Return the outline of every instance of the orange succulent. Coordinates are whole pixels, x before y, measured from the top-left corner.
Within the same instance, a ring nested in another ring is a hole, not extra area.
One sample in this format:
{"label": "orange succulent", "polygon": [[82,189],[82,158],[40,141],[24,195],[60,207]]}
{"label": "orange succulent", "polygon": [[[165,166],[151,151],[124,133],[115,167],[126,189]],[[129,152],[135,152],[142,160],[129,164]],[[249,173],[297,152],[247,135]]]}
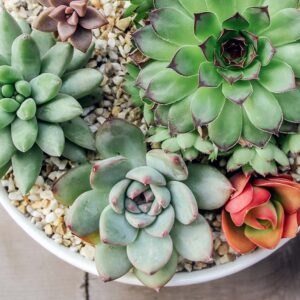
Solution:
{"label": "orange succulent", "polygon": [[222,227],[226,238],[230,246],[239,253],[244,254],[252,251],[259,247],[270,249],[276,248],[282,238],[292,238],[296,236],[300,222],[300,184],[294,182],[291,176],[287,175],[274,176],[261,179],[254,178],[243,174],[238,174],[230,179],[235,191],[223,210],[222,215]]}

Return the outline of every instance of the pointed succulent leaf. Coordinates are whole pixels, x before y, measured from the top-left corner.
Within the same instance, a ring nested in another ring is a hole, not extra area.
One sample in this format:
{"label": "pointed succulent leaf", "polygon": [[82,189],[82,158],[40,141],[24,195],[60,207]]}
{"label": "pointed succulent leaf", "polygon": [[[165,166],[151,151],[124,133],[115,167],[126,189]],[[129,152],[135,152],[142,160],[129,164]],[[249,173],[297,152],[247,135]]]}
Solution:
{"label": "pointed succulent leaf", "polygon": [[42,58],[41,73],[50,73],[58,76],[62,76],[71,62],[73,54],[73,47],[68,43],[62,43],[60,42],[55,45],[50,49],[47,52]]}
{"label": "pointed succulent leaf", "polygon": [[180,151],[181,149],[177,141],[177,138],[175,137],[168,139],[163,142],[162,142],[161,146],[162,150],[166,151],[167,152],[174,152],[172,153]]}
{"label": "pointed succulent leaf", "polygon": [[99,243],[96,247],[95,257],[96,267],[99,275],[102,281],[106,282],[117,279],[128,273],[132,267],[132,266],[127,256],[126,247],[121,247],[103,244],[104,243]]}
{"label": "pointed succulent leaf", "polygon": [[195,34],[199,41],[204,42],[208,38],[211,36],[215,36],[213,37],[218,38],[220,34],[221,30],[221,26],[218,20],[216,15],[212,12],[199,12],[195,14],[195,21],[194,28]]}
{"label": "pointed succulent leaf", "polygon": [[231,17],[223,21],[222,25],[222,29],[223,28],[231,30],[244,30],[248,28],[250,24],[249,23],[241,14],[237,12],[236,14],[235,14]]}
{"label": "pointed succulent leaf", "polygon": [[127,211],[126,210],[125,215],[126,219],[130,225],[134,227],[135,228],[144,228],[152,224],[156,219],[156,217],[155,216],[151,216],[145,213],[134,213]]}
{"label": "pointed succulent leaf", "polygon": [[64,132],[65,137],[73,143],[82,147],[90,150],[95,151],[95,141],[94,136],[86,122],[82,119],[82,118],[79,117],[72,119],[69,121],[61,124],[61,126]]}
{"label": "pointed succulent leaf", "polygon": [[90,94],[92,90],[99,86],[103,78],[102,74],[98,71],[94,69],[86,68],[85,69],[81,69],[67,73],[62,77],[63,84],[62,85],[61,92],[69,95],[77,99],[84,97]]}
{"label": "pointed succulent leaf", "polygon": [[240,147],[236,149],[235,149],[233,154],[232,157],[236,164],[237,163],[239,165],[244,165],[248,163],[254,158],[255,154],[255,150],[250,148],[244,148]]}
{"label": "pointed succulent leaf", "polygon": [[226,4],[226,6],[222,5],[222,0],[206,0],[208,11],[213,11],[217,16],[220,22],[222,22],[227,19],[233,16],[236,12],[236,7],[235,5],[236,1],[234,0],[228,0]]}
{"label": "pointed succulent leaf", "polygon": [[162,186],[166,185],[166,181],[163,175],[160,173],[155,169],[149,166],[140,166],[142,167],[138,167],[131,170],[126,174],[126,178],[130,179],[135,180],[145,185],[153,184],[156,185]]}
{"label": "pointed succulent leaf", "polygon": [[155,102],[162,104],[171,104],[176,102],[184,98],[189,95],[197,88],[198,82],[198,76],[193,76],[185,77],[180,75],[173,70],[169,69],[165,69],[167,70],[162,71],[155,76],[151,81],[148,87],[146,92],[145,97]]}
{"label": "pointed succulent leaf", "polygon": [[12,84],[18,81],[23,79],[21,73],[16,69],[10,66],[4,65],[2,66],[0,66],[0,82],[3,84]]}
{"label": "pointed succulent leaf", "polygon": [[56,42],[52,33],[43,32],[36,30],[32,30],[31,35],[32,38],[35,42],[39,50],[41,57],[42,58],[50,48],[54,46]]}
{"label": "pointed succulent leaf", "polygon": [[202,153],[206,154],[210,154],[214,152],[214,147],[212,143],[210,141],[202,139],[199,135],[195,141],[194,148]]}
{"label": "pointed succulent leaf", "polygon": [[239,105],[242,105],[252,93],[253,91],[252,85],[251,85],[250,81],[243,81],[241,80],[231,85],[227,82],[222,83],[222,91],[224,96],[228,99]]}
{"label": "pointed succulent leaf", "polygon": [[129,186],[127,189],[126,194],[127,197],[131,199],[134,199],[140,195],[144,192],[149,189],[149,187],[137,181],[133,181]]}
{"label": "pointed succulent leaf", "polygon": [[[132,243],[127,246],[127,254],[129,259],[134,267],[139,270],[145,273],[150,275],[155,273],[166,265],[170,259],[173,251],[173,245],[172,240],[169,235],[163,238],[154,237],[145,232],[145,230],[141,230],[136,240]],[[151,253],[151,255],[148,254]]]}
{"label": "pointed succulent leaf", "polygon": [[173,105],[167,106],[169,105],[158,105],[154,112],[155,124],[157,125],[168,126],[168,121],[169,123],[168,117],[169,111],[172,106],[173,108]]}
{"label": "pointed succulent leaf", "polygon": [[96,190],[91,190],[85,192],[78,197],[70,208],[66,217],[66,224],[71,231],[78,236],[84,239],[88,236],[95,233],[99,230],[99,219],[101,214],[107,206],[107,194],[103,194]]}
{"label": "pointed succulent leaf", "polygon": [[156,60],[163,61],[170,61],[175,54],[178,49],[176,45],[168,42],[160,38],[155,32],[151,25],[147,25],[134,33],[133,36],[135,43],[137,47],[142,53],[151,58]]}
{"label": "pointed succulent leaf", "polygon": [[294,44],[285,45],[276,49],[276,51],[275,58],[281,60],[285,62],[292,67],[296,77],[299,78],[300,76],[300,65],[298,57],[299,57],[300,53],[300,44],[298,43],[292,43]]}
{"label": "pointed succulent leaf", "polygon": [[51,156],[53,156],[60,157],[64,151],[65,139],[63,131],[59,125],[53,124],[49,124],[41,122],[39,122],[38,125],[38,136],[36,142],[41,149],[47,154]]}
{"label": "pointed succulent leaf", "polygon": [[10,168],[11,166],[11,161],[8,162],[8,163],[1,167],[0,168],[0,178],[3,178]]}
{"label": "pointed succulent leaf", "polygon": [[149,211],[148,210],[148,215],[153,216],[157,216],[161,213],[162,209],[162,208],[159,203],[155,198],[152,203],[152,205]]}
{"label": "pointed succulent leaf", "polygon": [[18,118],[25,121],[31,120],[34,116],[35,118],[37,108],[36,105],[35,101],[31,98],[28,98],[22,103],[18,109],[17,114]]}
{"label": "pointed succulent leaf", "polygon": [[264,5],[268,6],[269,11],[272,16],[276,14],[278,12],[286,8],[297,8],[299,4],[299,1],[297,0],[288,0],[284,1],[278,0],[265,0],[264,3]]}
{"label": "pointed succulent leaf", "polygon": [[175,181],[168,182],[168,187],[171,193],[172,201],[172,205],[175,210],[175,216],[177,220],[181,223],[186,225],[190,224],[196,220],[198,216],[198,208],[196,199],[191,190],[183,183]]}
{"label": "pointed succulent leaf", "polygon": [[249,29],[248,27],[249,32],[256,34],[260,33],[263,29],[267,28],[270,24],[270,20],[269,11],[267,6],[263,6],[265,7],[248,7],[243,14],[249,23],[250,24]]}
{"label": "pointed succulent leaf", "polygon": [[207,9],[206,1],[204,0],[177,0],[185,9],[193,15],[195,13],[197,13],[203,11],[207,11],[208,7]]}
{"label": "pointed succulent leaf", "polygon": [[212,167],[205,165],[193,164],[188,167],[189,173],[189,177],[184,183],[190,188],[194,195],[197,201],[199,209],[210,210],[218,209],[224,205],[227,201],[232,193],[233,189],[231,184],[225,176],[216,169]]}
{"label": "pointed succulent leaf", "polygon": [[211,260],[213,249],[213,238],[211,229],[209,225],[203,216],[199,215],[197,219],[193,223],[189,225],[184,225],[179,222],[175,222],[171,235],[173,240],[174,247],[181,256],[186,259],[193,261],[201,261],[203,262]]}
{"label": "pointed succulent leaf", "polygon": [[96,138],[96,148],[99,153],[101,157],[106,158],[111,157],[117,155],[121,155],[125,157],[129,160],[133,167],[141,166],[145,164],[146,146],[144,140],[144,136],[141,130],[137,127],[123,120],[117,119],[113,119],[104,123],[100,128],[97,133]]}
{"label": "pointed succulent leaf", "polygon": [[122,246],[131,245],[136,240],[138,233],[138,229],[130,225],[127,221],[124,215],[115,213],[111,207],[107,206],[103,211],[101,215],[100,222],[100,231],[101,241],[106,244],[117,246]]}
{"label": "pointed succulent leaf", "polygon": [[158,186],[156,185],[150,185],[151,190],[156,200],[159,204],[161,207],[166,208],[168,207],[171,201],[171,194],[169,190],[165,187]]}
{"label": "pointed succulent leaf", "polygon": [[80,166],[73,169],[66,173],[61,177],[53,184],[52,191],[56,200],[57,200],[62,204],[66,206],[72,205],[75,200],[82,194],[90,190],[91,188],[89,180],[89,176],[93,167],[89,164],[84,164]]}
{"label": "pointed succulent leaf", "polygon": [[209,62],[204,62],[202,63],[201,63],[199,71],[199,86],[202,87],[218,87],[222,82],[222,78],[217,71],[213,63]]}
{"label": "pointed succulent leaf", "polygon": [[29,81],[34,78],[40,74],[41,66],[41,62],[39,49],[30,35],[26,34],[21,34],[13,43],[12,47],[11,66],[20,71],[23,76],[25,80]]}
{"label": "pointed succulent leaf", "polygon": [[179,155],[171,153],[166,153],[163,151],[158,149],[156,150],[152,150],[148,152],[146,156],[147,164],[149,166],[157,170],[168,178],[172,180],[181,181],[186,179],[188,175],[187,169],[186,165],[183,160]]}
{"label": "pointed succulent leaf", "polygon": [[125,201],[125,206],[126,210],[132,213],[137,214],[141,213],[141,211],[138,206],[137,203],[129,198],[126,198]]}
{"label": "pointed succulent leaf", "polygon": [[192,148],[194,146],[197,136],[197,134],[189,132],[188,133],[184,133],[180,134],[177,135],[177,141],[179,145],[182,150],[187,150],[185,149]]}
{"label": "pointed succulent leaf", "polygon": [[243,70],[242,75],[243,80],[258,80],[260,71],[262,66],[261,62],[257,61],[254,61],[249,67]]}
{"label": "pointed succulent leaf", "polygon": [[125,198],[126,190],[128,187],[131,181],[126,179],[124,179],[115,184],[112,188],[109,194],[109,202],[111,207],[116,213],[121,214],[124,212]]}
{"label": "pointed succulent leaf", "polygon": [[269,174],[275,175],[277,174],[277,170],[276,163],[273,161],[268,161],[266,160],[262,157],[258,155],[256,155],[252,161],[250,163],[251,167],[259,174],[263,176],[265,176]]}
{"label": "pointed succulent leaf", "polygon": [[11,136],[10,128],[8,127],[7,127],[0,130],[0,145],[1,143],[0,152],[0,166],[1,168],[7,164],[11,159],[16,150],[16,149],[13,143]]}
{"label": "pointed succulent leaf", "polygon": [[31,149],[34,144],[36,141],[38,133],[38,126],[36,118],[34,118],[28,121],[24,121],[20,119],[17,119],[12,123],[11,128],[11,133],[13,142],[15,146],[18,150],[22,152],[26,152],[30,149]]}
{"label": "pointed succulent leaf", "polygon": [[52,123],[57,123],[66,122],[73,119],[81,114],[83,110],[79,103],[72,97],[68,95],[64,94],[58,94],[52,101],[45,104],[39,107],[37,113],[37,117],[41,120]]}
{"label": "pointed succulent leaf", "polygon": [[34,184],[41,170],[43,158],[43,154],[41,150],[37,146],[33,146],[32,148],[25,153],[17,152],[12,158],[12,165],[17,186],[20,190],[23,195],[27,194],[30,190]]}
{"label": "pointed succulent leaf", "polygon": [[[262,37],[259,39],[258,50],[258,56],[261,63],[263,67],[268,65],[271,61],[277,51],[277,49],[273,48],[273,47],[269,39],[264,37]],[[286,59],[285,60],[286,62]]]}
{"label": "pointed succulent leaf", "polygon": [[208,38],[201,44],[199,46],[205,57],[209,62],[213,62],[214,56],[215,51],[214,50],[217,46],[217,39],[213,36],[211,36]]}
{"label": "pointed succulent leaf", "polygon": [[157,143],[162,142],[170,138],[171,138],[171,136],[169,132],[168,128],[161,127],[157,127],[153,135],[147,139],[147,142],[152,143]]}

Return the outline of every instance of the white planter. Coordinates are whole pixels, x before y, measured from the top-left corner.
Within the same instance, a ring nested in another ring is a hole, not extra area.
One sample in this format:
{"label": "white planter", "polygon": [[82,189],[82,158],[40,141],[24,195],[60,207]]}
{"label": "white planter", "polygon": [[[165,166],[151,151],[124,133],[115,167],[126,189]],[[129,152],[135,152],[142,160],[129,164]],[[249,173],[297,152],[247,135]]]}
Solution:
{"label": "white planter", "polygon": [[[79,254],[71,252],[68,248],[57,244],[32,224],[11,204],[4,189],[0,183],[0,202],[6,211],[23,230],[43,247],[61,259],[70,264],[86,272],[97,275],[96,268],[94,262],[90,261]],[[287,240],[281,242],[279,246],[274,250],[271,251],[267,250],[258,250],[251,254],[240,257],[236,261],[206,269],[189,273],[179,273],[174,276],[167,286],[182,286],[196,284],[215,280],[230,275],[247,268],[267,257],[285,244]],[[118,282],[134,285],[141,285],[141,283],[137,280],[133,274],[128,274],[118,280]]]}

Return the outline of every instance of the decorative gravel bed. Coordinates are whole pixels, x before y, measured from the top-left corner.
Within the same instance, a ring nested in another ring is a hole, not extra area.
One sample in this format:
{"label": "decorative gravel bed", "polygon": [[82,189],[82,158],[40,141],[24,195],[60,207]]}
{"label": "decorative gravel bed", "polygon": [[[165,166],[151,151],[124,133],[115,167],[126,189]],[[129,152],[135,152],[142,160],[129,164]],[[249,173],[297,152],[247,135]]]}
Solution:
{"label": "decorative gravel bed", "polygon": [[[105,77],[102,83],[103,95],[103,101],[96,106],[86,107],[82,117],[89,125],[92,131],[96,132],[100,125],[108,119],[114,117],[125,119],[145,130],[146,126],[143,122],[141,110],[132,106],[128,96],[123,91],[122,87],[126,71],[124,66],[129,62],[129,54],[132,46],[130,39],[133,28],[131,28],[131,18],[122,18],[122,13],[124,9],[124,1],[104,0],[94,0],[90,2],[108,18],[109,24],[94,32],[96,47],[94,55],[88,66],[100,70]],[[43,170],[29,195],[23,197],[16,187],[12,173],[10,171],[2,182],[7,191],[12,204],[36,226],[57,243],[61,244],[91,260],[94,260],[94,246],[84,243],[67,229],[64,223],[64,217],[68,209],[55,200],[51,191],[51,185],[67,170],[75,166],[71,162],[48,156],[44,161]],[[178,271],[188,271],[197,270],[236,260],[237,255],[227,244],[221,230],[220,214],[212,213],[203,213],[213,229],[214,239],[214,250],[213,260],[208,263],[183,261],[178,265]],[[38,14],[42,11],[42,7],[33,0],[5,0],[4,4],[7,10],[17,17],[25,19],[31,23]],[[300,157],[291,157],[292,170],[295,180],[300,181]],[[92,155],[91,160],[96,159]]]}

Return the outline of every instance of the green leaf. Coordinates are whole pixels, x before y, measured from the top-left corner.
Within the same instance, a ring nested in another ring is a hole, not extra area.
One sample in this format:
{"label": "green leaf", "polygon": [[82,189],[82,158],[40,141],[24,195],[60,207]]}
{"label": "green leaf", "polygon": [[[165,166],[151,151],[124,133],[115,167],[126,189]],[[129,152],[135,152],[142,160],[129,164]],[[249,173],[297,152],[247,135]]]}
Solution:
{"label": "green leaf", "polygon": [[250,81],[243,81],[241,80],[236,82],[231,85],[227,82],[222,83],[222,92],[225,97],[235,103],[235,104],[242,105],[252,93],[253,89]]}
{"label": "green leaf", "polygon": [[190,76],[198,74],[199,70],[199,67],[202,62],[206,60],[201,50],[198,46],[183,46],[183,47],[179,49],[177,53],[176,53],[169,66],[169,68],[173,69],[174,70],[179,74],[185,76]]}
{"label": "green leaf", "polygon": [[209,261],[211,258],[213,250],[213,239],[211,229],[208,223],[205,218],[200,215],[196,221],[189,225],[184,225],[178,222],[175,222],[171,235],[174,243],[174,247],[181,256],[186,259],[193,261],[203,261],[201,262]]}
{"label": "green leaf", "polygon": [[62,155],[64,148],[65,140],[64,133],[60,126],[58,125],[39,122],[38,127],[38,136],[36,142],[41,149],[47,154],[51,156],[54,156],[59,157]]}
{"label": "green leaf", "polygon": [[43,32],[33,29],[31,33],[31,36],[34,41],[39,49],[40,53],[40,57],[42,58],[50,48],[54,46],[56,42],[54,38],[53,33]]}
{"label": "green leaf", "polygon": [[20,105],[15,99],[11,98],[4,98],[0,99],[0,110],[7,113],[12,113],[16,111],[19,107]]}
{"label": "green leaf", "polygon": [[[127,246],[127,254],[129,259],[134,267],[139,270],[147,274],[154,274],[166,265],[170,259],[173,251],[173,246],[172,241],[169,235],[163,238],[154,237],[148,234],[143,230],[141,230],[136,240],[132,243]],[[151,255],[148,254],[151,253]]]}
{"label": "green leaf", "polygon": [[222,78],[217,71],[217,69],[212,62],[204,62],[202,63],[201,63],[199,71],[199,86],[202,87],[217,87],[221,84],[222,80]]}
{"label": "green leaf", "polygon": [[11,133],[13,142],[15,146],[18,150],[22,152],[26,152],[30,149],[32,148],[36,141],[38,133],[38,126],[36,118],[26,121],[20,120],[22,119],[17,119],[12,123],[11,128]]}
{"label": "green leaf", "polygon": [[279,0],[264,0],[264,3],[262,3],[266,6],[268,6],[269,13],[273,16],[274,15],[278,12],[286,8],[297,8],[299,5],[299,1],[297,0],[287,0],[283,1]]}
{"label": "green leaf", "polygon": [[41,62],[40,53],[38,48],[35,42],[29,34],[23,34],[14,40],[12,47],[11,66],[20,71],[23,76],[25,80],[29,81],[31,80],[40,74],[41,66]]}
{"label": "green leaf", "polygon": [[236,12],[236,0],[228,0],[226,1],[226,5],[224,6],[223,0],[206,0],[208,11],[210,11],[214,12],[217,16],[220,22],[222,22],[227,19],[233,16]]}
{"label": "green leaf", "polygon": [[39,107],[37,113],[38,118],[41,120],[52,123],[57,123],[69,121],[78,116],[83,112],[82,108],[78,102],[72,97],[68,95],[64,94],[58,94],[52,101],[45,104]]}
{"label": "green leaf", "polygon": [[69,66],[73,56],[73,47],[68,43],[63,43],[59,42],[47,51],[47,53],[43,56],[42,61],[41,69],[41,73],[50,73],[59,76],[59,77],[63,75],[67,68]]}
{"label": "green leaf", "polygon": [[10,128],[8,127],[5,128],[0,130],[0,145],[1,143],[0,152],[0,168],[4,167],[11,159],[16,150],[13,143],[11,136]]}
{"label": "green leaf", "polygon": [[12,84],[18,81],[23,79],[22,76],[19,71],[14,68],[13,68],[10,66],[3,65],[5,66],[0,66],[0,82],[3,84]]}
{"label": "green leaf", "polygon": [[165,178],[160,172],[153,168],[149,166],[141,166],[131,170],[126,174],[126,178],[134,180],[139,182],[145,185],[152,184],[152,185],[165,186],[166,182]]}
{"label": "green leaf", "polygon": [[192,95],[191,110],[193,115],[193,119],[196,127],[209,124],[210,123],[217,118],[220,113],[221,112],[225,102],[225,99],[220,88],[212,88],[204,87],[199,89]]}
{"label": "green leaf", "polygon": [[0,109],[0,129],[5,128],[7,126],[12,123],[15,118],[15,113],[9,113],[4,111]]}
{"label": "green leaf", "polygon": [[[90,190],[91,188],[89,178],[92,168],[91,164],[84,164],[69,171],[62,176],[53,184],[52,191],[56,200],[57,200],[62,204],[66,206],[72,205],[75,200],[82,194]],[[72,186],[72,188],[69,187]]]}
{"label": "green leaf", "polygon": [[221,32],[221,26],[216,15],[214,13],[210,12],[201,12],[195,14],[195,23],[194,27],[195,35],[199,40],[199,41],[204,42],[208,37],[213,36],[216,38],[218,38]]}
{"label": "green leaf", "polygon": [[173,8],[160,8],[162,9],[153,10],[149,16],[151,24],[156,34],[164,40],[168,42],[173,43],[179,45],[196,45],[200,43],[196,38],[194,34],[194,20],[185,14],[178,10]]}
{"label": "green leaf", "polygon": [[132,226],[138,229],[140,228],[144,228],[152,224],[156,219],[156,217],[154,216],[152,216],[146,213],[134,213],[129,211],[125,211],[125,216],[128,223]]}
{"label": "green leaf", "polygon": [[73,162],[84,163],[87,161],[86,152],[84,149],[71,142],[67,140],[66,139],[64,149],[62,155],[64,157]]}
{"label": "green leaf", "polygon": [[78,117],[66,122],[61,124],[62,129],[63,129],[65,137],[72,142],[77,145],[86,149],[90,150],[95,151],[95,140],[94,136],[86,122],[82,119],[82,118]]}
{"label": "green leaf", "polygon": [[28,193],[34,184],[41,170],[43,158],[43,154],[41,150],[37,146],[33,146],[30,150],[25,153],[17,152],[12,158],[12,165],[16,183],[22,194],[24,195]]}
{"label": "green leaf", "polygon": [[160,9],[158,8],[162,8],[169,7],[176,8],[185,12],[188,13],[188,12],[184,10],[182,5],[181,4],[179,0],[153,0],[155,1],[150,0],[155,3],[154,4],[155,8]]}
{"label": "green leaf", "polygon": [[[170,110],[175,104],[173,105],[159,105],[155,108],[154,113],[154,120],[156,125],[160,125],[165,126],[167,127],[169,122],[168,115]],[[185,100],[178,102],[180,103],[184,101]]]}
{"label": "green leaf", "polygon": [[249,80],[244,78],[243,77],[243,71],[238,69],[234,70],[235,69],[224,69],[218,68],[217,70],[218,74],[222,76],[229,84],[232,84],[238,81],[243,78],[245,80]]}
{"label": "green leaf", "polygon": [[108,245],[101,243],[96,246],[95,259],[97,270],[99,275],[101,279],[105,282],[117,279],[128,273],[132,267],[132,266],[127,256],[126,247],[121,247]]}
{"label": "green leaf", "polygon": [[261,62],[260,62],[257,60],[250,65],[250,66],[243,70],[242,75],[243,80],[257,80],[259,79],[259,75],[261,68]]}
{"label": "green leaf", "polygon": [[223,21],[222,25],[222,29],[223,28],[231,30],[244,30],[248,28],[250,24],[249,23],[246,19],[237,12],[236,14],[235,14],[231,17]]}
{"label": "green leaf", "polygon": [[248,21],[250,25],[248,29],[250,33],[251,32],[255,34],[259,34],[259,33],[270,25],[270,18],[267,7],[248,7],[243,14],[243,15]]}
{"label": "green leaf", "polygon": [[186,97],[191,94],[197,88],[198,82],[198,76],[185,77],[178,74],[174,71],[170,69],[165,69],[167,70],[162,71],[155,76],[150,83],[146,92],[145,97],[161,104],[169,104],[174,103]]}
{"label": "green leaf", "polygon": [[208,129],[209,135],[213,143],[215,143],[220,150],[225,151],[231,148],[237,143],[240,138],[242,129],[242,112],[241,107],[235,104],[228,100],[226,100],[222,110],[220,114],[213,122],[208,125]]}
{"label": "green leaf", "polygon": [[264,37],[262,37],[259,39],[257,55],[258,53],[258,58],[262,64],[262,66],[267,66],[271,61],[277,51],[277,49],[273,48],[272,44],[271,44],[270,40]]}
{"label": "green leaf", "polygon": [[260,78],[259,83],[263,86],[268,90],[273,93],[281,93],[286,92],[292,90],[296,88],[295,75],[292,69],[289,65],[282,61],[273,59],[268,66],[262,68],[260,74]]}
{"label": "green leaf", "polygon": [[204,55],[209,62],[213,62],[213,61],[215,57],[215,48],[218,47],[216,38],[213,36],[211,36],[201,44],[200,44],[199,48],[200,47]]}
{"label": "green leaf", "polygon": [[94,69],[89,68],[85,68],[70,72],[66,74],[62,77],[63,84],[62,85],[61,92],[69,95],[77,99],[84,97],[90,94],[93,90],[99,86],[103,78],[102,74],[98,71]]}
{"label": "green leaf", "polygon": [[250,121],[255,127],[267,132],[274,134],[278,133],[280,126],[282,122],[282,111],[280,106],[274,95],[257,83],[252,82],[253,89],[253,93],[244,104],[244,108]]}
{"label": "green leaf", "polygon": [[179,3],[188,11],[193,15],[194,13],[198,13],[203,11],[207,11],[207,7],[206,2],[205,0],[178,0]]}
{"label": "green leaf", "polygon": [[144,140],[144,136],[141,130],[137,127],[123,120],[119,119],[112,119],[112,120],[105,122],[99,129],[96,136],[96,148],[100,155],[104,158],[112,157],[117,155],[121,155],[127,158],[130,162],[133,167],[141,166],[145,164],[146,146]]}
{"label": "green leaf", "polygon": [[142,53],[151,58],[156,60],[163,61],[170,61],[175,54],[179,47],[166,41],[165,41],[157,36],[153,29],[151,25],[147,25],[133,34],[133,38],[137,47]]}
{"label": "green leaf", "polygon": [[298,26],[300,21],[300,11],[296,9],[292,8],[287,8],[280,11],[275,15],[273,16],[272,21],[270,27],[262,34],[267,37],[271,40],[273,46],[276,47],[288,44],[297,41],[300,37],[300,26]]}
{"label": "green leaf", "polygon": [[15,83],[15,88],[17,92],[26,98],[30,96],[31,96],[32,91],[31,89],[31,85],[26,81],[22,80]]}
{"label": "green leaf", "polygon": [[2,167],[0,167],[0,179],[4,177],[10,168],[11,166],[11,162],[10,160],[7,164]]}
{"label": "green leaf", "polygon": [[31,98],[27,98],[24,102],[23,101],[17,112],[17,115],[19,119],[26,121],[31,120],[34,116],[35,118],[37,108],[36,105],[35,101]]}

